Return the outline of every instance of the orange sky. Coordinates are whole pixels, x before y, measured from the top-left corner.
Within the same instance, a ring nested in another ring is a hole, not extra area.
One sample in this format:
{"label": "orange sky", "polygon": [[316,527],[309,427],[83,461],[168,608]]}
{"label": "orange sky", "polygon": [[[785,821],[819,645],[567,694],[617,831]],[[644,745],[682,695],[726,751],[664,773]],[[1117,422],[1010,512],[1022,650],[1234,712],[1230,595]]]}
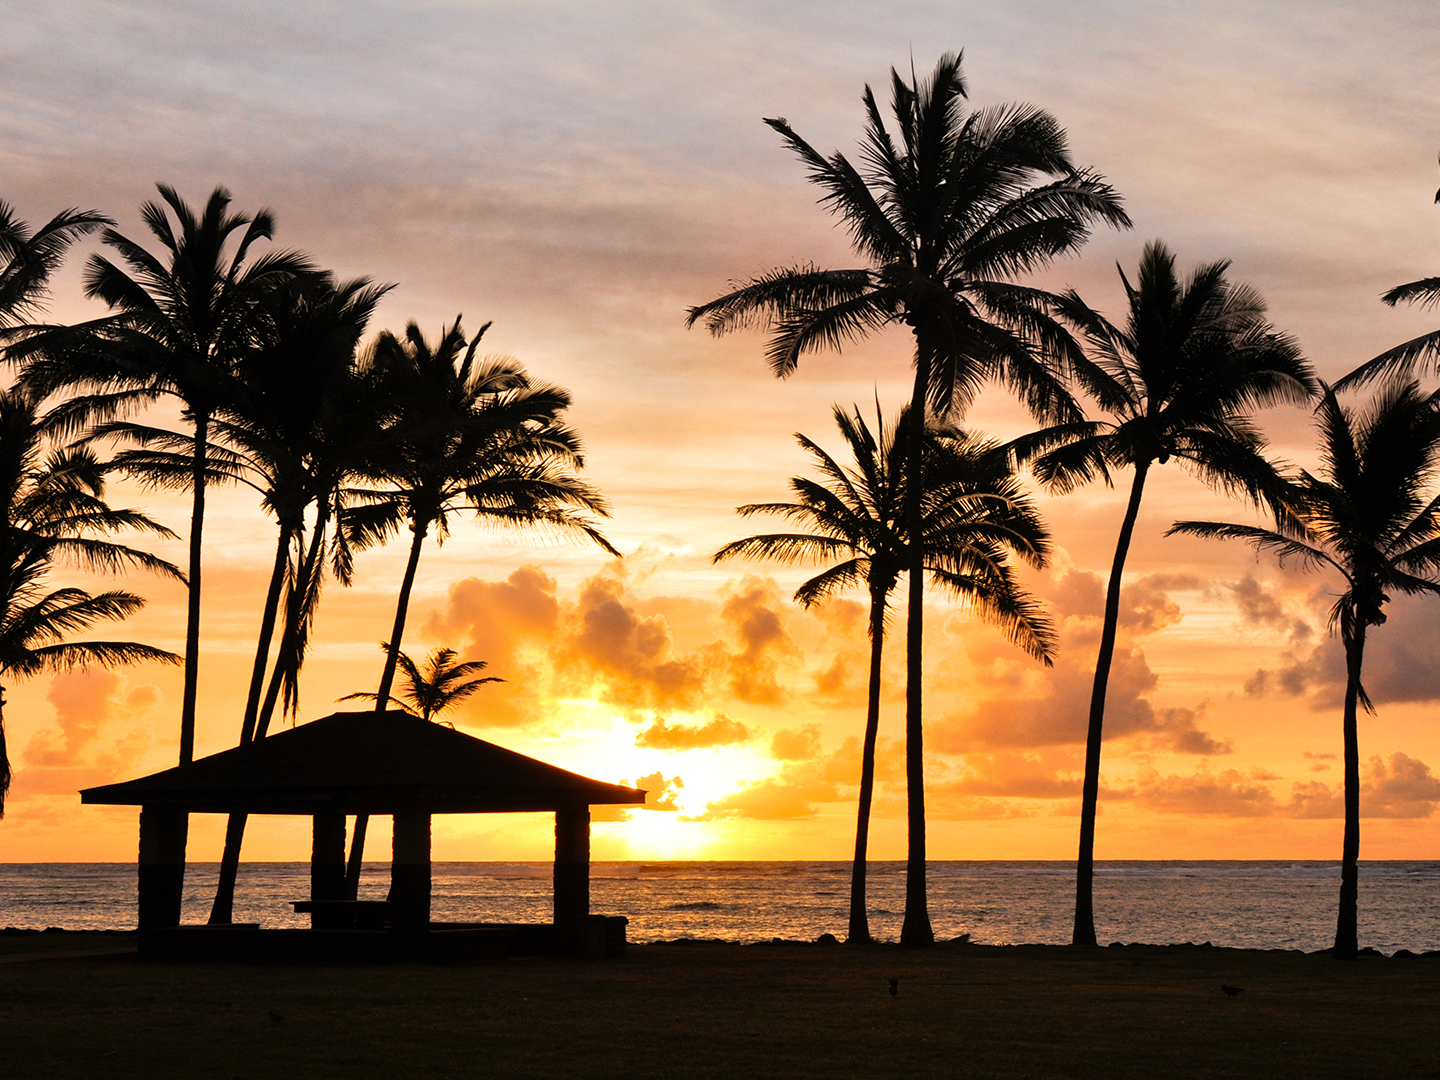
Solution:
{"label": "orange sky", "polygon": [[[912,55],[923,72],[943,49],[964,48],[973,102],[1032,101],[1053,111],[1070,132],[1077,160],[1102,170],[1125,196],[1135,231],[1104,234],[1042,278],[1114,311],[1117,261],[1133,267],[1145,239],[1163,237],[1186,264],[1229,257],[1328,379],[1434,323],[1435,315],[1380,306],[1385,288],[1440,271],[1440,211],[1431,205],[1440,132],[1440,51],[1428,3],[1204,5],[921,2],[878,22],[874,5],[553,3],[118,4],[70,2],[8,14],[0,77],[0,195],[34,223],[68,204],[102,208],[138,237],[137,207],[163,179],[196,203],[223,181],[241,208],[275,207],[282,245],[301,247],[340,273],[397,282],[375,326],[495,321],[486,343],[572,391],[591,478],[614,504],[605,532],[626,557],[462,528],[423,558],[406,648],[453,645],[505,678],[455,717],[461,729],[598,777],[663,787],[666,807],[595,825],[597,858],[845,858],[853,841],[853,800],[863,715],[864,620],[858,597],[808,614],[787,601],[802,575],[762,565],[711,567],[709,553],[748,530],[733,506],[783,496],[785,478],[805,468],[793,431],[834,447],[831,403],[901,403],[910,375],[904,334],[883,335],[840,356],[809,357],[788,383],[768,375],[758,335],[717,340],[682,328],[683,309],[758,271],[801,260],[849,266],[846,244],[762,116],[782,115],[818,147],[851,149],[860,130],[860,89]],[[1175,518],[1243,515],[1173,467],[1153,473],[1127,573],[1127,614],[1112,684],[1098,857],[1338,857],[1339,663],[1325,629],[1326,581],[1283,572],[1240,548],[1161,536]],[[927,638],[931,851],[936,858],[1067,858],[1074,854],[1084,719],[1103,582],[1123,503],[1100,487],[1042,503],[1060,553],[1053,571],[1032,580],[1061,623],[1062,654],[1049,673],[944,606],[934,607]],[[176,755],[179,673],[145,668],[38,679],[9,689],[6,716],[17,777],[0,835],[0,861],[130,859],[135,849],[133,810],[79,807],[75,789],[165,767]],[[1398,603],[1367,654],[1367,681],[1380,713],[1363,721],[1367,858],[1440,858],[1437,609]],[[233,744],[273,531],[249,495],[219,496],[208,523],[199,752]],[[329,588],[302,690],[302,722],[375,681],[404,553],[394,548],[365,556],[355,589]],[[902,659],[895,649],[888,668],[873,856],[903,856]],[[437,821],[437,858],[541,858],[549,852],[549,821],[524,818]],[[184,620],[180,590],[145,580],[152,606],[129,625],[136,639],[178,649]],[[304,858],[308,822],[253,823],[248,858]],[[1308,418],[1295,409],[1264,417],[1283,457],[1310,458]],[[997,392],[974,407],[968,423],[1005,437],[1023,430],[1026,418]],[[83,318],[76,258],[58,279],[53,316]],[[218,857],[219,822],[197,820],[190,857]],[[179,529],[185,504],[118,489]]]}

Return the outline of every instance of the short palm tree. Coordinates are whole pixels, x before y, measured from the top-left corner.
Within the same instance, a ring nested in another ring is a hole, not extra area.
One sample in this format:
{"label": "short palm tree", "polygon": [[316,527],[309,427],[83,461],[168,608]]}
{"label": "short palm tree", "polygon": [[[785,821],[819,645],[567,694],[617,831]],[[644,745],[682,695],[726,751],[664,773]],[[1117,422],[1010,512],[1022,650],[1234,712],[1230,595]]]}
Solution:
{"label": "short palm tree", "polygon": [[1275,473],[1260,451],[1264,442],[1249,418],[1249,409],[1280,402],[1303,403],[1314,395],[1316,383],[1295,342],[1266,322],[1264,301],[1253,289],[1226,280],[1227,261],[1200,266],[1187,281],[1176,275],[1174,255],[1158,241],[1144,247],[1136,285],[1120,270],[1127,298],[1126,322],[1117,327],[1090,309],[1071,291],[1058,306],[1085,334],[1095,359],[1074,362],[1077,379],[1113,419],[1061,424],[1016,441],[1018,456],[1032,458],[1035,475],[1051,490],[1065,492],[1097,477],[1111,483],[1111,469],[1133,468],[1134,474],[1109,578],[1089,714],[1072,943],[1095,945],[1093,906],[1093,851],[1106,692],[1116,639],[1123,571],[1150,468],[1176,460],[1210,487],[1259,499],[1275,486]]}
{"label": "short palm tree", "polygon": [[[488,666],[485,661],[455,662],[458,654],[454,649],[441,647],[433,650],[419,666],[403,651],[397,654],[397,666],[403,678],[400,694],[392,696],[386,704],[397,706],[406,713],[429,721],[468,698],[483,685],[505,681],[493,676],[471,679],[467,677],[483,670]],[[338,701],[362,699],[375,701],[376,694],[368,692],[358,692],[341,697]],[[380,648],[388,655],[390,651],[389,643],[381,643]]]}
{"label": "short palm tree", "polygon": [[[870,942],[866,900],[866,866],[878,730],[883,644],[890,596],[909,561],[904,507],[911,413],[906,409],[892,428],[879,421],[873,434],[856,408],[852,415],[837,406],[833,414],[855,464],[844,466],[804,434],[795,438],[810,454],[821,479],[791,478],[794,502],[750,504],[737,509],[743,517],[765,514],[783,517],[806,531],[753,535],[720,548],[713,559],[764,558],[791,564],[841,560],[799,586],[794,599],[808,607],[858,585],[869,592],[870,663],[847,942]],[[926,491],[922,495],[922,555],[929,578],[962,604],[999,627],[1014,643],[1049,664],[1054,635],[1038,604],[1023,592],[1014,578],[1012,555],[1038,568],[1047,564],[1050,540],[1038,515],[998,445],[951,429],[932,426],[924,433]]]}
{"label": "short palm tree", "polygon": [[1360,841],[1358,704],[1374,712],[1361,681],[1367,631],[1386,622],[1384,607],[1394,593],[1440,595],[1440,500],[1429,495],[1440,468],[1440,398],[1422,396],[1414,383],[1393,382],[1383,387],[1368,410],[1358,415],[1340,406],[1333,391],[1327,387],[1317,411],[1323,464],[1318,476],[1303,471],[1278,504],[1275,530],[1236,524],[1192,521],[1177,522],[1171,532],[1200,536],[1239,539],[1302,566],[1336,572],[1344,587],[1330,612],[1330,626],[1344,644],[1347,675],[1343,709],[1345,827],[1342,854],[1342,879],[1334,954],[1345,959],[1357,956],[1358,857]]}
{"label": "short palm tree", "polygon": [[78,390],[68,407],[76,423],[164,395],[178,397],[191,430],[191,511],[184,680],[180,732],[180,761],[192,760],[198,679],[202,542],[212,417],[230,399],[233,366],[259,335],[264,292],[314,270],[308,259],[294,252],[273,251],[249,261],[252,246],[273,236],[274,220],[268,208],[249,216],[229,212],[230,192],[217,186],[198,215],[170,186],[158,185],[162,202],[148,201],[141,206],[141,218],[163,250],[159,257],[111,227],[101,237],[119,256],[119,264],[100,254],[91,255],[85,271],[85,294],[106,301],[112,313],[102,319],[29,337],[11,356],[27,363],[23,378],[42,394],[66,387]]}
{"label": "short palm tree", "polygon": [[[1026,104],[965,111],[966,89],[958,55],[946,54],[926,81],[891,72],[892,134],[870,87],[865,88],[866,130],[858,168],[838,152],[825,158],[781,119],[765,120],[799,156],[823,194],[820,202],[844,221],[863,266],[839,271],[803,265],[772,271],[688,312],[688,324],[702,322],[715,334],[761,325],[772,333],[766,356],[778,377],[789,376],[805,353],[840,346],[890,326],[905,326],[913,335],[915,376],[910,409],[917,415],[958,416],[983,384],[996,379],[1019,395],[1038,417],[1075,420],[1079,416],[1061,380],[1075,344],[1050,312],[1051,294],[1017,283],[1016,278],[1080,248],[1097,222],[1129,227],[1119,196],[1098,174],[1072,164],[1064,131],[1050,114]],[[907,790],[909,824],[906,911],[901,944],[924,947],[934,942],[926,900],[922,725],[923,565],[918,547],[911,552],[907,642]],[[923,425],[916,424],[907,468],[916,480],[907,512],[912,531],[919,532]]]}
{"label": "short palm tree", "polygon": [[[173,539],[171,531],[136,510],[113,509],[104,502],[104,467],[87,447],[47,448],[54,418],[38,412],[34,398],[24,389],[0,390],[0,677],[15,678],[86,665],[110,666],[152,661],[174,663],[180,658],[164,650],[128,641],[71,641],[70,636],[99,622],[122,619],[144,605],[144,599],[130,591],[114,590],[93,595],[75,586],[50,590],[48,580],[57,565],[68,563],[86,571],[119,574],[146,569],[184,582],[180,570],[153,555],[106,538],[129,530]],[[12,777],[0,714],[0,817]]]}
{"label": "short palm tree", "polygon": [[[383,332],[364,363],[381,394],[390,394],[395,411],[384,453],[368,467],[376,486],[349,488],[341,525],[347,549],[363,549],[407,526],[412,536],[380,682],[375,697],[377,711],[384,711],[389,703],[412,591],[424,542],[432,530],[443,543],[452,515],[469,513],[486,526],[545,531],[592,541],[608,553],[619,556],[597,528],[592,517],[609,513],[603,496],[574,474],[583,464],[578,436],[559,419],[571,400],[566,390],[532,380],[517,362],[477,359],[477,349],[489,323],[468,340],[457,319],[432,346],[415,323],[408,324],[404,340]],[[359,816],[356,823],[346,880],[353,896],[357,887],[368,818]]]}

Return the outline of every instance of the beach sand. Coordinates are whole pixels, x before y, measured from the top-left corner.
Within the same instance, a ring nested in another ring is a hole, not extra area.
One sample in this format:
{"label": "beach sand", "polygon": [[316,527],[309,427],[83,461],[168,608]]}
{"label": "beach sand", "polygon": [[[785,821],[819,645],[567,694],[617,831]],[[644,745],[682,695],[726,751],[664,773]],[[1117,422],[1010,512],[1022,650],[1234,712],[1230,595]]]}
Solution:
{"label": "beach sand", "polygon": [[[796,1077],[1440,1077],[1440,957],[1333,959],[1321,954],[1139,945],[1094,949],[941,945],[932,950],[695,943],[633,946],[620,958],[590,963],[532,960],[449,966],[162,964],[140,962],[132,953],[0,963],[0,1072],[10,1080],[28,1077]],[[47,934],[0,939],[0,957],[129,949],[133,939],[116,935]]]}

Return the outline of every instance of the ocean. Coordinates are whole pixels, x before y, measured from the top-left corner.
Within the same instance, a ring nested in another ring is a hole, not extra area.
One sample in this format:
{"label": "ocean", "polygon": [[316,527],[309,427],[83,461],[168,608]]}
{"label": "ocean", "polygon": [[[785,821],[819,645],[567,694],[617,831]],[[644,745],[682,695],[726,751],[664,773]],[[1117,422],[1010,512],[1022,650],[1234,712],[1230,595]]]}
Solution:
{"label": "ocean", "polygon": [[[1339,885],[1339,868],[1333,863],[1281,861],[1116,861],[1098,863],[1094,888],[1098,940],[1158,944],[1207,941],[1216,946],[1313,951],[1332,945]],[[592,864],[591,911],[628,916],[631,942],[700,938],[747,942],[782,938],[811,940],[828,931],[843,939],[847,923],[850,866],[841,862],[628,862]],[[929,909],[937,939],[967,934],[985,944],[1066,943],[1071,933],[1074,867],[1064,862],[938,861],[929,866]],[[135,924],[135,865],[131,863],[0,864],[0,927],[81,929],[130,928]],[[1440,862],[1363,862],[1360,871],[1360,944],[1386,952],[1440,950]],[[435,863],[431,914],[438,920],[515,922],[550,920],[550,863]],[[234,919],[275,927],[309,925],[289,905],[308,896],[308,863],[242,863]],[[898,939],[904,904],[904,863],[879,862],[869,865],[870,933],[881,940]],[[182,921],[205,922],[218,866],[201,862],[188,868]],[[360,897],[383,898],[388,884],[388,863],[366,865]]]}

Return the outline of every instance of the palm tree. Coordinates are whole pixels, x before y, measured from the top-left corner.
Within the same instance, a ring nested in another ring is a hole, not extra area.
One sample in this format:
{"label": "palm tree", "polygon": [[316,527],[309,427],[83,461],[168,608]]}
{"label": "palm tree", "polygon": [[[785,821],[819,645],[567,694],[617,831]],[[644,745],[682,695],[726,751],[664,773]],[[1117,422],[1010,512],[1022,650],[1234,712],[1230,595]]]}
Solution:
{"label": "palm tree", "polygon": [[[451,516],[467,512],[491,526],[543,530],[593,541],[611,555],[620,556],[599,531],[590,515],[607,515],[604,497],[574,474],[583,463],[578,436],[559,420],[570,404],[569,394],[558,387],[533,381],[513,360],[475,358],[488,324],[468,340],[457,318],[432,347],[416,323],[408,324],[404,340],[383,332],[366,362],[379,387],[392,395],[397,412],[386,454],[371,472],[381,487],[350,489],[342,524],[347,545],[361,550],[408,526],[411,540],[380,683],[374,698],[381,713],[389,703],[411,595],[425,539],[433,529],[441,543],[448,535]],[[347,878],[353,896],[357,887],[367,818],[357,817]]]}
{"label": "palm tree", "polygon": [[246,263],[253,244],[273,237],[274,219],[268,208],[251,216],[229,213],[230,192],[217,186],[198,216],[171,186],[158,185],[162,202],[148,201],[140,207],[143,221],[164,250],[158,257],[111,227],[102,233],[103,242],[118,253],[122,266],[99,254],[92,254],[85,269],[85,295],[106,301],[113,313],[101,319],[32,336],[9,354],[28,363],[24,379],[43,393],[67,386],[84,388],[69,404],[71,418],[112,415],[127,405],[165,395],[177,396],[192,430],[191,491],[185,666],[180,738],[180,762],[193,759],[196,695],[198,680],[202,538],[207,480],[212,477],[209,434],[213,416],[231,398],[233,366],[261,332],[262,294],[314,269],[306,258],[294,252],[272,251]]}
{"label": "palm tree", "polygon": [[[486,661],[455,662],[458,654],[454,649],[441,647],[433,650],[419,666],[403,651],[397,654],[397,665],[404,678],[401,695],[391,697],[387,705],[395,705],[408,714],[430,721],[472,695],[483,685],[505,681],[495,676],[471,679],[466,678],[488,667]],[[376,700],[377,694],[357,691],[336,700],[343,701],[360,699]],[[382,651],[389,655],[390,643],[379,643]]]}
{"label": "palm tree", "polygon": [[[69,641],[70,636],[102,621],[122,619],[144,605],[143,597],[118,589],[93,595],[75,586],[49,590],[47,580],[58,563],[68,563],[90,572],[117,573],[146,570],[185,580],[179,569],[153,555],[104,538],[132,529],[172,539],[172,532],[136,510],[113,509],[104,502],[104,467],[87,447],[46,448],[56,418],[38,413],[35,398],[21,387],[0,391],[0,677],[23,677],[90,664],[109,666],[150,661],[174,663],[180,659],[172,653],[129,641]],[[5,744],[3,716],[0,712],[0,818],[12,776]]]}
{"label": "palm tree", "polygon": [[[23,319],[40,309],[47,294],[50,278],[75,240],[113,222],[97,211],[83,211],[73,208],[62,211],[33,233],[26,222],[19,219],[10,205],[0,199],[0,286],[0,331],[9,331],[19,326],[23,329]],[[10,333],[2,333],[0,340],[12,337]]]}
{"label": "palm tree", "polygon": [[[809,452],[822,479],[791,478],[795,502],[744,505],[737,511],[745,517],[766,513],[784,518],[806,531],[753,535],[720,548],[713,559],[766,558],[790,564],[841,559],[797,588],[794,599],[808,607],[854,586],[863,585],[869,593],[870,663],[847,942],[870,942],[866,902],[866,866],[878,728],[883,644],[890,596],[908,562],[908,534],[903,513],[911,412],[904,409],[893,428],[878,420],[876,437],[856,409],[853,415],[836,406],[834,416],[855,463],[846,468],[807,436],[796,434],[797,441]],[[1038,569],[1048,562],[1049,538],[1032,502],[1024,494],[1002,448],[993,443],[946,428],[931,426],[924,434],[926,491],[922,492],[922,557],[931,581],[998,627],[1016,644],[1049,665],[1054,633],[1036,603],[1017,586],[1009,556],[1013,554]]]}
{"label": "palm tree", "polygon": [[412,539],[381,681],[376,694],[378,712],[388,703],[420,552],[432,528],[441,542],[448,536],[450,516],[467,511],[488,525],[543,529],[590,539],[618,558],[587,514],[607,514],[604,498],[572,472],[582,465],[578,437],[558,419],[570,403],[569,394],[557,387],[533,382],[518,364],[509,360],[475,360],[487,324],[468,342],[458,319],[432,348],[416,324],[408,324],[405,341],[382,333],[371,360],[381,384],[393,388],[399,418],[391,454],[376,470],[385,487],[353,490],[357,504],[347,516],[348,533],[356,547],[366,547],[407,525]]}
{"label": "palm tree", "polygon": [[[1051,114],[1025,104],[964,111],[966,89],[958,55],[945,54],[928,80],[905,80],[891,69],[892,106],[900,144],[891,136],[870,86],[863,95],[867,119],[859,169],[838,152],[824,158],[781,119],[765,120],[805,162],[811,180],[824,191],[820,202],[844,221],[864,267],[829,271],[807,264],[771,271],[688,313],[688,326],[701,320],[715,334],[761,325],[772,333],[766,356],[778,377],[791,375],[804,353],[841,346],[892,325],[905,325],[913,336],[915,376],[910,409],[917,415],[959,416],[984,383],[997,379],[1021,396],[1034,414],[1049,419],[1079,419],[1061,378],[1076,350],[1064,328],[1050,315],[1051,294],[1016,283],[1016,277],[1079,249],[1097,222],[1129,227],[1118,195],[1097,173],[1072,165],[1063,131]],[[906,908],[902,944],[921,947],[934,943],[926,904],[922,724],[923,558],[917,547],[906,570],[911,584],[907,617],[907,788],[909,828]],[[920,532],[922,477],[922,423],[913,428],[908,467],[915,480],[906,512],[913,533]]]}
{"label": "palm tree", "polygon": [[[254,489],[278,523],[276,554],[263,608],[254,663],[242,720],[241,745],[264,736],[278,695],[283,687],[289,710],[298,706],[298,674],[303,658],[305,635],[297,623],[312,618],[319,590],[308,585],[315,565],[296,551],[297,568],[291,566],[292,548],[303,547],[306,509],[316,502],[315,540],[323,545],[332,501],[340,487],[359,467],[367,447],[373,445],[383,414],[356,371],[356,347],[376,304],[389,288],[361,279],[337,284],[328,274],[314,274],[266,290],[259,301],[264,312],[259,338],[243,350],[232,370],[229,396],[211,419],[211,477],[237,481]],[[185,490],[192,484],[193,436],[137,424],[113,423],[100,427],[98,434],[124,437],[139,447],[117,455],[117,464],[150,485]],[[230,923],[239,858],[247,815],[231,814],[210,922]],[[272,687],[262,714],[261,699],[282,592],[287,582],[292,586]]]}
{"label": "palm tree", "polygon": [[1089,715],[1077,875],[1073,944],[1095,945],[1093,906],[1093,853],[1106,690],[1115,646],[1123,571],[1149,470],[1175,459],[1210,487],[1259,499],[1274,485],[1274,470],[1261,454],[1263,440],[1249,419],[1248,410],[1280,402],[1302,403],[1314,395],[1316,383],[1295,342],[1266,322],[1264,301],[1253,289],[1227,281],[1228,261],[1201,265],[1187,281],[1176,277],[1174,255],[1158,240],[1144,247],[1136,286],[1120,271],[1129,304],[1123,328],[1112,325],[1069,292],[1058,307],[1084,332],[1096,359],[1074,362],[1077,379],[1114,420],[1064,423],[1015,441],[1017,456],[1034,459],[1034,474],[1051,490],[1065,492],[1097,477],[1111,483],[1110,469],[1135,469],[1109,578]]}
{"label": "palm tree", "polygon": [[1440,467],[1440,398],[1422,396],[1415,383],[1389,382],[1367,410],[1358,415],[1340,406],[1332,389],[1326,387],[1317,411],[1323,464],[1318,477],[1304,471],[1278,502],[1274,530],[1243,525],[1193,521],[1177,522],[1170,532],[1241,540],[1308,568],[1326,568],[1338,572],[1345,586],[1331,610],[1330,625],[1345,647],[1347,677],[1343,708],[1345,820],[1340,898],[1334,954],[1344,959],[1357,956],[1358,859],[1360,835],[1358,722],[1357,704],[1374,711],[1360,679],[1368,628],[1385,623],[1384,607],[1392,593],[1440,595],[1440,500],[1426,494]]}

